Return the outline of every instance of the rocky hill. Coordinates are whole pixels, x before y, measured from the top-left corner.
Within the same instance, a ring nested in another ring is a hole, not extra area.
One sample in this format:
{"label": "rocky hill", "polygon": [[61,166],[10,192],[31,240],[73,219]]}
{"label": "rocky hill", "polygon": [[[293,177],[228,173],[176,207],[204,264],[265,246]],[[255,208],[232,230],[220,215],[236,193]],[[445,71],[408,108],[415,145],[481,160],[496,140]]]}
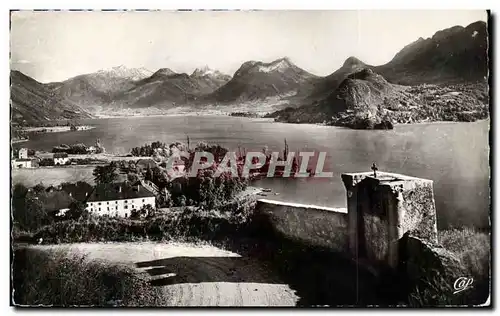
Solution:
{"label": "rocky hill", "polygon": [[317,77],[298,67],[287,58],[282,58],[269,63],[265,63],[258,61],[249,61],[244,63],[235,73],[232,79],[213,93],[204,98],[205,101],[220,103],[229,103],[256,100],[261,100],[275,96],[285,96],[296,93],[299,88],[304,89],[304,86],[311,86]]}
{"label": "rocky hill", "polygon": [[350,75],[369,66],[364,63],[355,57],[350,56],[344,63],[340,68],[331,74],[316,81],[314,86],[312,90],[304,99],[303,103],[313,103],[321,100],[337,89],[340,84]]}
{"label": "rocky hill", "polygon": [[349,75],[330,95],[313,105],[296,108],[289,108],[273,113],[268,117],[274,117],[276,121],[294,123],[319,123],[330,125],[343,126],[358,129],[392,129],[393,124],[439,121],[472,121],[487,118],[489,114],[488,101],[488,88],[486,84],[478,83],[447,85],[431,85],[403,86],[390,83],[382,76],[373,72],[370,68],[365,68],[357,72]]}
{"label": "rocky hill", "polygon": [[312,104],[316,101],[323,99],[336,89],[347,76],[364,68],[369,68],[381,75],[388,81],[392,83],[406,85],[433,84],[451,84],[484,81],[488,74],[488,63],[487,50],[488,46],[487,35],[487,26],[485,22],[478,21],[466,27],[456,26],[435,33],[433,37],[426,39],[421,38],[405,47],[387,64],[376,66],[366,64],[355,57],[349,57],[341,67],[330,75],[318,80],[312,92],[304,98],[303,105]]}
{"label": "rocky hill", "polygon": [[[486,81],[488,68],[487,45],[487,30],[486,23],[480,21],[465,27],[457,26],[438,32],[431,38],[418,40],[402,49],[389,63],[379,66],[368,65],[354,57],[348,58],[342,66],[330,75],[317,80],[311,92],[301,100],[301,106],[297,108],[291,107],[269,115],[282,122],[294,122],[321,123],[359,128],[372,128],[381,122],[402,123],[442,120],[467,121],[488,117],[488,89]],[[390,125],[383,123],[382,128]]]}
{"label": "rocky hill", "polygon": [[15,70],[10,73],[11,85],[10,91],[11,93],[11,104],[12,116],[11,121],[17,123],[27,125],[35,125],[38,123],[52,120],[89,118],[93,116],[71,101],[65,98],[55,91],[52,86],[43,84],[20,72]]}

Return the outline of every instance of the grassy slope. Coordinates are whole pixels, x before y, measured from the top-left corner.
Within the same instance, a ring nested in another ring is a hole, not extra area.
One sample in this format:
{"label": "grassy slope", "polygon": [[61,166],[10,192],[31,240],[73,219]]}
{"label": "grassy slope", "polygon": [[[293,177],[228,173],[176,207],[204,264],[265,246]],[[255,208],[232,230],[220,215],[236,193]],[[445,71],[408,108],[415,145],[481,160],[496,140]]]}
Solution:
{"label": "grassy slope", "polygon": [[296,108],[288,108],[274,113],[270,116],[281,122],[298,123],[325,123],[331,125],[354,127],[361,121],[368,119],[376,123],[384,119],[388,119],[394,123],[415,123],[429,121],[472,121],[487,118],[489,114],[488,103],[488,92],[486,84],[425,85],[411,86],[402,86],[389,83],[380,75],[366,69],[348,76],[330,95],[313,105]]}
{"label": "grassy slope", "polygon": [[459,229],[455,228],[442,231],[439,232],[439,242],[448,250],[454,253],[461,261],[464,264],[471,276],[473,276],[479,279],[489,279],[489,268],[491,248],[490,236],[483,232],[477,232],[476,230],[469,228],[465,228]]}
{"label": "grassy slope", "polygon": [[11,93],[12,121],[21,123],[25,121],[30,124],[35,124],[41,121],[64,119],[88,118],[92,116],[84,111],[75,104],[59,95],[48,86],[41,83],[17,71],[11,71],[11,85],[10,89]]}
{"label": "grassy slope", "polygon": [[423,279],[421,285],[413,289],[408,298],[409,305],[413,307],[452,306],[477,305],[484,304],[491,293],[491,287],[490,283],[491,277],[490,265],[491,259],[491,244],[490,236],[484,232],[480,232],[474,229],[465,227],[460,229],[454,228],[437,232],[440,244],[454,255],[460,261],[463,266],[463,275],[454,275],[455,279],[462,277],[473,279],[472,286],[462,292],[454,294],[454,284],[439,273],[429,278]]}
{"label": "grassy slope", "polygon": [[103,263],[86,261],[84,256],[74,254],[69,256],[63,251],[45,251],[24,248],[14,251],[13,277],[14,295],[14,303],[21,305],[81,306],[129,306],[162,305],[164,298],[161,294],[159,289],[148,286],[146,281],[142,279],[130,268],[122,266],[114,266]]}

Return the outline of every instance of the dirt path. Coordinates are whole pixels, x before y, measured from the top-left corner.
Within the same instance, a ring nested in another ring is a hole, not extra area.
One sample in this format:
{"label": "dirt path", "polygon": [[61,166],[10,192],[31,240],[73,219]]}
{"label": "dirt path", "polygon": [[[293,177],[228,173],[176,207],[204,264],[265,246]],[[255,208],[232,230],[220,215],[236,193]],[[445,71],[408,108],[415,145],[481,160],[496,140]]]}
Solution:
{"label": "dirt path", "polygon": [[112,243],[78,244],[51,246],[36,246],[42,248],[66,248],[71,253],[87,254],[88,260],[101,260],[131,266],[150,280],[151,286],[159,286],[164,292],[170,306],[295,306],[298,299],[293,290],[274,276],[264,266],[254,259],[242,257],[235,253],[223,250],[213,246],[181,243],[160,243],[146,242],[144,243]]}

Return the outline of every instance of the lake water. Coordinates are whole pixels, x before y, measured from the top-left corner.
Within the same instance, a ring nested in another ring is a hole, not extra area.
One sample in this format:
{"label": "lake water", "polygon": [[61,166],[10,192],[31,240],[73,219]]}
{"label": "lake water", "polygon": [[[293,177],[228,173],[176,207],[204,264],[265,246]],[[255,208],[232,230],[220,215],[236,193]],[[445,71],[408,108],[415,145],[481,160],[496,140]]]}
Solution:
{"label": "lake water", "polygon": [[77,142],[93,144],[98,137],[108,152],[129,153],[132,147],[158,140],[168,143],[176,141],[185,142],[188,134],[192,144],[201,141],[220,144],[234,150],[240,145],[248,150],[260,151],[266,144],[270,150],[283,150],[285,137],[291,151],[326,151],[327,155],[324,170],[334,172],[334,178],[280,179],[260,179],[256,185],[271,188],[280,194],[267,198],[334,207],[346,207],[345,190],[339,174],[346,172],[370,171],[371,163],[376,162],[380,171],[394,172],[433,180],[438,214],[438,227],[445,227],[449,224],[471,224],[481,227],[489,227],[489,124],[490,120],[471,123],[437,123],[397,126],[391,131],[364,131],[322,126],[277,123],[266,120],[215,116],[159,116],[82,120],[81,123],[96,126],[93,130],[33,135],[30,141],[14,145],[49,151],[54,146],[64,143],[69,144]]}

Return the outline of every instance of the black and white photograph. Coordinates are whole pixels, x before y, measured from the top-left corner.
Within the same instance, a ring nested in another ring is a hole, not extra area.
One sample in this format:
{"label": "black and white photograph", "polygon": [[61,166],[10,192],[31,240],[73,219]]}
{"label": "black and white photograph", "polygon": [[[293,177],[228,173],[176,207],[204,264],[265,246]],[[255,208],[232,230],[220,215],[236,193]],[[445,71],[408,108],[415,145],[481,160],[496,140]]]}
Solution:
{"label": "black and white photograph", "polygon": [[28,307],[103,308],[154,307],[284,307],[359,308],[492,307],[492,180],[490,159],[492,91],[492,12],[475,10],[11,10],[9,35],[10,223],[10,305],[20,310]]}

